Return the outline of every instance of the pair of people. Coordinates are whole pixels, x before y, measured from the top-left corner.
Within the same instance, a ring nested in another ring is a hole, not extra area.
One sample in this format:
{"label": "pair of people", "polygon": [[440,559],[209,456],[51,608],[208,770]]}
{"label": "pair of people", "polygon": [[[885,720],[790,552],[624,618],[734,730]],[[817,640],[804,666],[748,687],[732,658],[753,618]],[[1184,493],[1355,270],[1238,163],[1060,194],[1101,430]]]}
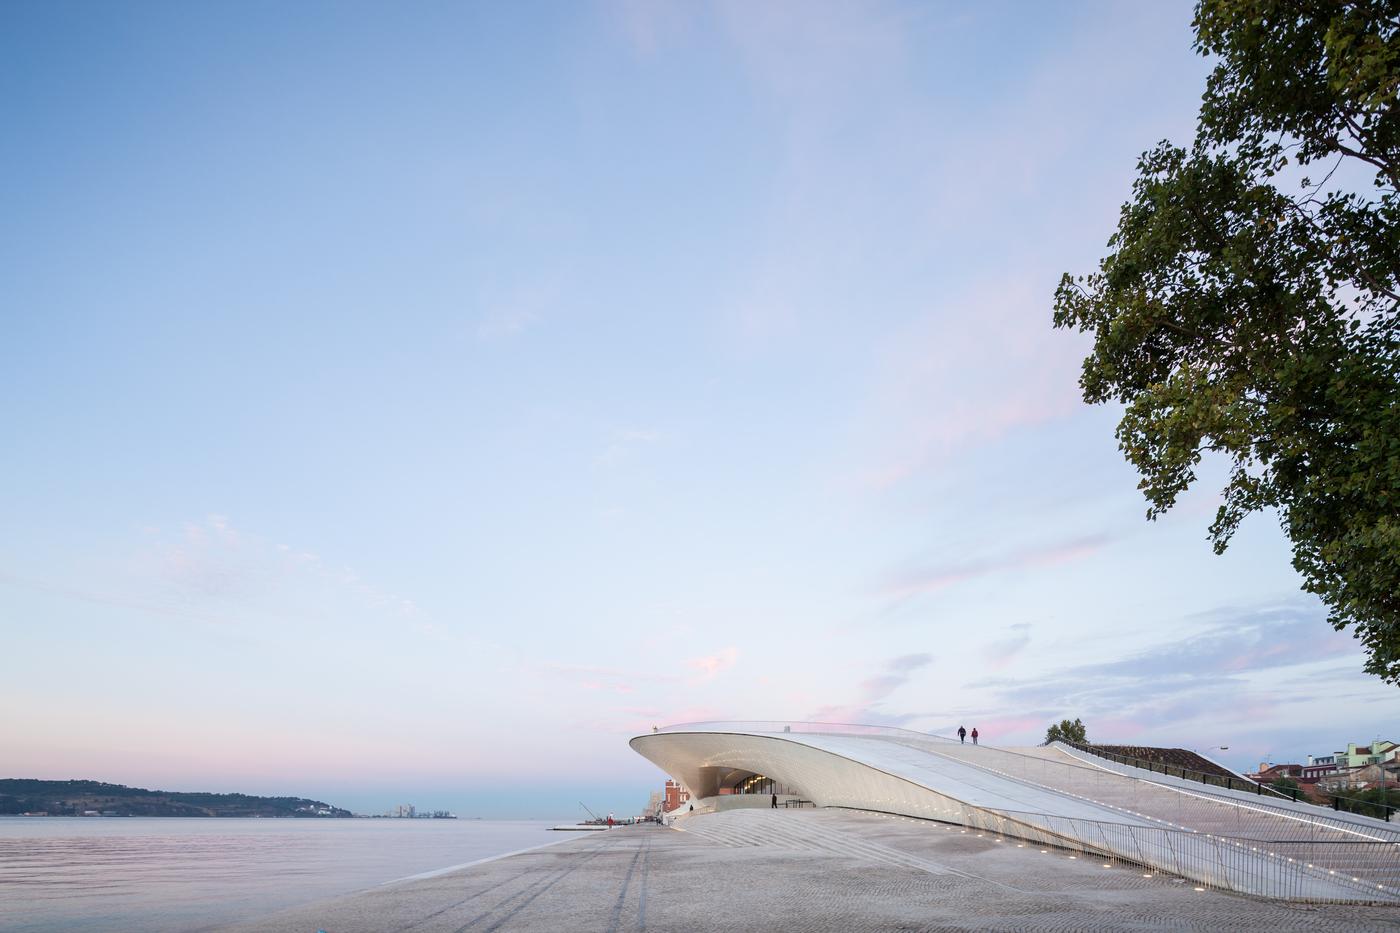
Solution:
{"label": "pair of people", "polygon": [[[964,744],[969,732],[961,725],[957,731],[961,745]],[[975,725],[970,734],[974,745],[978,744],[979,733]]]}

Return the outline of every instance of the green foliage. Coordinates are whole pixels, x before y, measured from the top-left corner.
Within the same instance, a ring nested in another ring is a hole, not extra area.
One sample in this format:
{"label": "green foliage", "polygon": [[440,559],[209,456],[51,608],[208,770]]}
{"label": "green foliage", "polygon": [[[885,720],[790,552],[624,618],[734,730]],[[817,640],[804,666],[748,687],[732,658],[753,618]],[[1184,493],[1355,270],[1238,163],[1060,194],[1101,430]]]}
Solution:
{"label": "green foliage", "polygon": [[1229,459],[1229,478],[1209,533],[1216,553],[1223,552],[1246,514],[1277,509],[1306,590],[1323,598],[1335,629],[1351,628],[1367,650],[1367,671],[1400,683],[1400,123],[1394,108],[1400,84],[1400,0],[1346,3],[1267,0],[1201,0],[1195,13],[1196,50],[1217,60],[1203,97],[1196,139],[1189,150],[1164,141],[1141,157],[1137,181],[1097,273],[1063,277],[1055,295],[1054,326],[1091,333],[1095,340],[1079,380],[1086,402],[1126,405],[1116,436],[1127,458],[1138,469],[1152,520],[1169,509],[1196,478],[1196,469],[1207,452]]}
{"label": "green foliage", "polygon": [[1048,727],[1043,745],[1047,745],[1058,740],[1072,743],[1087,744],[1086,728],[1080,719],[1076,717],[1073,721],[1066,719]]}
{"label": "green foliage", "polygon": [[1284,776],[1275,779],[1270,785],[1274,790],[1296,799],[1301,799],[1303,796],[1299,783],[1293,778]]}
{"label": "green foliage", "polygon": [[[1339,809],[1385,820],[1387,808],[1400,807],[1400,789],[1378,787],[1358,792],[1348,792],[1337,796],[1336,801]],[[1396,819],[1395,815],[1392,811],[1390,819]]]}
{"label": "green foliage", "polygon": [[[313,809],[328,809],[327,803],[302,798],[257,796],[200,792],[167,792],[85,780],[51,781],[28,779],[0,779],[0,814],[47,812],[53,815],[75,815],[87,810],[112,811],[127,815],[155,816],[234,817],[242,816],[299,817],[314,816]],[[337,808],[330,808],[332,816],[349,817],[351,812]]]}

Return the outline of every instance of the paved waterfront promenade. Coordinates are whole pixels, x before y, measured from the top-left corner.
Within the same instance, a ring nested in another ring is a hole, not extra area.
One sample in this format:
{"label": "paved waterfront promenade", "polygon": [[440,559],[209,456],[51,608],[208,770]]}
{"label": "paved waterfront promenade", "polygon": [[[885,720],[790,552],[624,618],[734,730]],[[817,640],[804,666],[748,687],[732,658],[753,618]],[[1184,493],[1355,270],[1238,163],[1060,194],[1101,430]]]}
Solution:
{"label": "paved waterfront promenade", "polygon": [[1125,865],[1106,868],[1093,858],[1049,850],[931,823],[839,810],[745,810],[686,817],[676,830],[647,825],[586,834],[563,843],[427,879],[404,882],[254,920],[226,930],[298,933],[455,933],[459,931],[663,931],[1088,930],[1400,930],[1400,908],[1293,905],[1210,891]]}

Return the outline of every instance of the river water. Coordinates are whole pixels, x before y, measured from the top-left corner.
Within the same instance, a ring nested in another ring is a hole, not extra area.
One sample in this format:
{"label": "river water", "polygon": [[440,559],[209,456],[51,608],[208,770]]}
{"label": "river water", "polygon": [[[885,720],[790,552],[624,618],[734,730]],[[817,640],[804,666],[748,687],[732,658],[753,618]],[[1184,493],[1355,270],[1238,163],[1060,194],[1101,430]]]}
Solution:
{"label": "river water", "polygon": [[347,819],[0,818],[0,931],[191,931],[261,916],[287,907],[554,842],[571,834],[546,832],[551,823],[534,821]]}

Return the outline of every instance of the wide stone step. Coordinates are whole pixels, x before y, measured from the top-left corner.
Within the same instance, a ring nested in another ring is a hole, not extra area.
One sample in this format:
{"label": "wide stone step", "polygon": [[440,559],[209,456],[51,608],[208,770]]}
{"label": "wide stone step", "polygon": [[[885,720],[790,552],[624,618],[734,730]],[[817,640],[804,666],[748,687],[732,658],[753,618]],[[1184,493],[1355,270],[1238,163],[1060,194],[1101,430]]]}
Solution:
{"label": "wide stone step", "polygon": [[820,824],[813,814],[772,813],[761,810],[709,814],[688,820],[684,830],[727,846],[765,846],[803,851],[818,851],[871,862],[938,874],[947,873],[947,869],[936,863],[909,853]]}

